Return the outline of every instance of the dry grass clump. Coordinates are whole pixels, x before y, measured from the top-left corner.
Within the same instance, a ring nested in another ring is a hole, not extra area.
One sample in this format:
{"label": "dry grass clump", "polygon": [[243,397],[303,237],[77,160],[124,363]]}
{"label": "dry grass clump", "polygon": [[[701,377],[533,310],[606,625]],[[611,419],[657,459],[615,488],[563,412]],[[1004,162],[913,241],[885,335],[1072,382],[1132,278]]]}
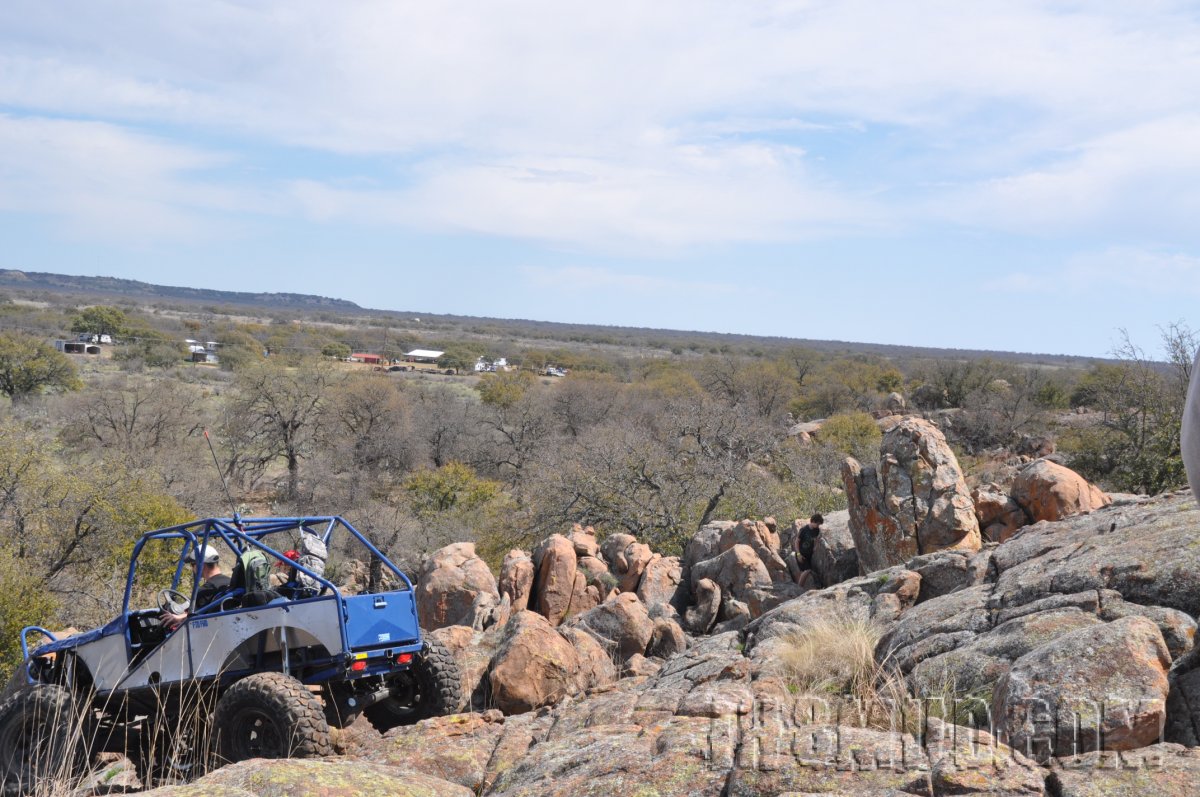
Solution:
{"label": "dry grass clump", "polygon": [[837,709],[836,721],[840,724],[889,730],[918,731],[920,715],[903,679],[884,663],[876,662],[874,652],[883,630],[876,623],[844,613],[836,613],[810,624],[800,631],[786,638],[786,645],[779,658],[779,672],[792,694],[835,702]]}
{"label": "dry grass clump", "polygon": [[810,625],[803,630],[787,638],[787,646],[780,658],[783,674],[795,692],[806,694],[861,695],[873,690],[878,668],[874,659],[874,650],[880,635],[880,629],[869,620],[862,620],[846,615],[837,615]]}

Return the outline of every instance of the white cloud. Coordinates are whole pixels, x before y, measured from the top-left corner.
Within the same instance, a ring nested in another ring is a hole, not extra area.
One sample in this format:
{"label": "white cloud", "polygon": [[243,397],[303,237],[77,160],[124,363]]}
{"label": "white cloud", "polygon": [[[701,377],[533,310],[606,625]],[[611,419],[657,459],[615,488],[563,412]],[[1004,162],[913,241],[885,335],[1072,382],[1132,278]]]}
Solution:
{"label": "white cloud", "polygon": [[1154,251],[1125,247],[1115,247],[1103,251],[1078,255],[1070,259],[1062,275],[1074,285],[1089,284],[1111,287],[1116,286],[1136,293],[1168,295],[1200,295],[1200,257],[1180,252]]}
{"label": "white cloud", "polygon": [[223,164],[220,157],[133,133],[108,124],[44,118],[15,118],[0,114],[0,210],[42,213],[61,219],[72,234],[146,244],[162,240],[194,240],[213,231],[213,225],[206,218],[207,213],[251,210],[253,206],[243,193],[196,179],[192,176]]}
{"label": "white cloud", "polygon": [[1197,66],[1196,23],[1185,5],[1100,3],[1076,6],[1027,0],[989,6],[928,0],[896,5],[865,1],[732,4],[718,2],[594,3],[517,0],[507,3],[344,2],[333,13],[325,2],[290,0],[276,3],[129,4],[125,5],[9,3],[0,12],[0,30],[7,30],[1,99],[10,104],[73,112],[84,109],[141,119],[148,112],[166,112],[199,124],[252,128],[274,139],[347,151],[400,151],[449,143],[484,149],[594,149],[652,126],[729,116],[760,119],[769,131],[781,121],[816,114],[854,121],[955,127],[964,115],[996,102],[1054,114],[1051,126],[1173,112],[1190,107]]}
{"label": "white cloud", "polygon": [[742,292],[737,284],[655,276],[638,273],[625,273],[606,268],[573,266],[558,267],[524,266],[518,270],[531,289],[552,291],[586,296],[601,292],[618,294],[639,299],[669,296],[675,299],[685,296],[729,297]]}
{"label": "white cloud", "polygon": [[[322,221],[357,220],[546,240],[580,246],[652,247],[781,240],[867,232],[951,218],[973,226],[1051,233],[1100,225],[1170,236],[1189,229],[1200,199],[1193,89],[1200,77],[1200,26],[1187,3],[1068,3],[1032,0],[987,4],[926,0],[894,5],[863,0],[777,0],[768,3],[517,0],[507,3],[349,0],[334,7],[313,0],[176,4],[129,1],[48,3],[12,1],[0,7],[0,105],[34,115],[100,119],[127,145],[147,145],[153,177],[132,193],[110,181],[55,175],[57,190],[74,196],[113,190],[112,209],[164,213],[164,228],[188,227],[207,203],[265,205],[261,197],[204,199],[187,166],[153,168],[156,152],[197,155],[203,146],[166,143],[217,138],[228,152],[241,143],[403,159],[347,161],[347,167],[376,179],[373,191],[297,167],[288,191],[290,209]],[[96,217],[57,203],[22,202],[10,191],[9,207]],[[129,132],[154,126],[159,139]]]}
{"label": "white cloud", "polygon": [[1150,235],[1173,235],[1192,230],[1200,207],[1200,114],[1182,114],[1141,124],[1090,140],[1041,168],[985,182],[964,191],[954,191],[945,201],[947,216],[972,225],[1039,234],[1120,229]]}
{"label": "white cloud", "polygon": [[404,190],[366,190],[305,181],[294,184],[291,195],[311,218],[318,221],[353,221],[511,236],[614,250],[681,247],[742,241],[790,240],[826,234],[835,229],[869,230],[880,224],[878,210],[866,201],[842,195],[835,187],[824,188],[804,173],[803,157],[788,148],[748,145],[710,147],[647,144],[626,160],[590,158],[514,158],[484,162],[441,161],[421,167],[413,186]]}
{"label": "white cloud", "polygon": [[1012,272],[984,281],[981,288],[991,292],[1025,294],[1056,294],[1068,289],[1074,294],[1113,294],[1114,289],[1128,296],[1161,296],[1200,295],[1200,257],[1182,252],[1151,250],[1129,247],[1111,247],[1106,249],[1079,253],[1070,257],[1060,266],[1034,274],[1024,271]]}

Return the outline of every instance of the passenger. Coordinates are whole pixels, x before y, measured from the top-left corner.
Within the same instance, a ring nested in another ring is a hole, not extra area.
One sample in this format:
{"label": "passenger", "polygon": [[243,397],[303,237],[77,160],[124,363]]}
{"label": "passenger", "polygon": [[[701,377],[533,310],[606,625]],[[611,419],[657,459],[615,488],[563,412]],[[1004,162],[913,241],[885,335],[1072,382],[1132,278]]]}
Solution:
{"label": "passenger", "polygon": [[[229,589],[231,579],[220,571],[219,552],[213,546],[203,545],[199,552],[193,550],[187,559],[194,565],[200,561],[200,576],[203,582],[197,591],[193,605],[193,610],[198,611],[212,603],[220,594]],[[172,628],[176,627],[186,619],[189,613],[186,609],[183,613],[162,612],[162,620],[165,625]]]}
{"label": "passenger", "polygon": [[[294,565],[280,560],[275,563],[276,570],[287,571],[273,573],[270,578],[272,588],[285,594],[293,594],[298,587],[297,578],[297,571]],[[295,550],[288,550],[282,554],[288,562],[293,563],[299,559],[299,553]]]}

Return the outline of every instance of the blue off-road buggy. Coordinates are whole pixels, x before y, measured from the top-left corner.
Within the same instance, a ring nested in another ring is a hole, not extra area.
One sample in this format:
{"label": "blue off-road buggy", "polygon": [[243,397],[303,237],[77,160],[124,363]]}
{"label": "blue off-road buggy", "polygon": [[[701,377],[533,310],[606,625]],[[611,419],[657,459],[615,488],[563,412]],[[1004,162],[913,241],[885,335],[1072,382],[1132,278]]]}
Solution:
{"label": "blue off-road buggy", "polygon": [[[330,727],[341,727],[363,714],[380,729],[458,710],[462,687],[457,664],[447,650],[421,634],[410,580],[356,529],[340,517],[207,519],[146,533],[133,548],[121,614],[101,628],[59,640],[39,627],[22,631],[25,661],[0,708],[0,779],[7,792],[27,792],[38,780],[80,771],[95,752],[116,750],[137,755],[144,776],[185,778],[212,765],[255,757],[315,756],[332,752]],[[357,566],[358,588],[338,588],[325,561],[338,533],[359,544],[367,562],[346,560],[336,564]],[[201,593],[201,567],[189,565],[202,555],[217,557],[233,579],[202,607],[191,604]],[[29,651],[27,639],[34,634],[51,640]],[[177,624],[164,618],[164,613],[187,617]]]}

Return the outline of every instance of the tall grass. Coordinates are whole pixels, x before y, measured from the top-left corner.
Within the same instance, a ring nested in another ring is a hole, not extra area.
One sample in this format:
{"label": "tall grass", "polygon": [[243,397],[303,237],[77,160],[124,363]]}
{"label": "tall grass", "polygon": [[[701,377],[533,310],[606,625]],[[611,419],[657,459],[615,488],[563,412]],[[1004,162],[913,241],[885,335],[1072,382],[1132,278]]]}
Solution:
{"label": "tall grass", "polygon": [[[215,690],[199,684],[184,685],[177,694],[163,695],[149,715],[136,714],[122,697],[98,697],[89,690],[74,690],[69,700],[43,702],[30,698],[35,690],[64,690],[62,686],[41,684],[27,685],[14,679],[8,700],[21,702],[27,710],[5,723],[23,723],[25,749],[15,758],[16,751],[0,749],[2,771],[21,770],[19,787],[10,781],[4,792],[38,797],[67,797],[92,788],[104,788],[118,775],[128,782],[127,772],[134,766],[143,787],[187,782],[220,765],[212,744],[212,718],[216,697]],[[100,753],[114,754],[119,758],[99,761]]]}
{"label": "tall grass", "polygon": [[902,677],[884,663],[877,662],[874,653],[883,629],[876,623],[838,612],[812,623],[800,631],[785,638],[785,646],[778,660],[778,670],[789,690],[798,696],[831,702],[837,707],[836,722],[885,730],[919,732],[921,721],[919,708],[912,698]]}

